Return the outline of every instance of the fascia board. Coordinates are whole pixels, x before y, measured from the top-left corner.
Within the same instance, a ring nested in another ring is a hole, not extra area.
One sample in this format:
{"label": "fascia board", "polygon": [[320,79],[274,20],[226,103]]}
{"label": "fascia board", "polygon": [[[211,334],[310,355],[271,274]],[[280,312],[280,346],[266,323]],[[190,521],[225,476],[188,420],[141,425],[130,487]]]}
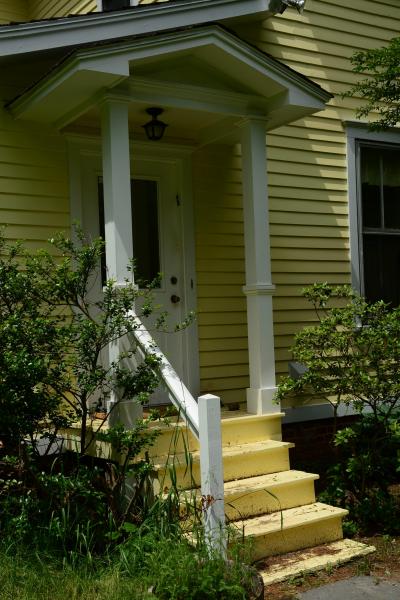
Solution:
{"label": "fascia board", "polygon": [[292,98],[296,97],[296,103],[307,106],[311,105],[317,110],[323,108],[324,103],[331,98],[330,94],[306,78],[302,76],[216,25],[195,29],[187,30],[139,39],[110,46],[93,48],[79,51],[69,59],[56,71],[50,74],[22,96],[9,104],[10,111],[17,117],[21,115],[31,107],[56,91],[59,86],[65,86],[67,81],[79,70],[96,71],[115,77],[110,84],[117,83],[129,76],[129,63],[148,58],[190,50],[197,48],[217,47],[225,53],[227,59],[234,59],[243,65],[259,78],[258,96],[262,96],[262,88],[265,87],[264,97],[268,97],[268,82],[274,81],[283,91],[287,89]]}
{"label": "fascia board", "polygon": [[297,93],[301,91],[308,95],[314,96],[324,103],[331,99],[332,95],[309,79],[289,68],[284,64],[264,53],[217,25],[212,25],[196,29],[170,33],[160,36],[135,41],[132,49],[132,42],[119,44],[114,47],[96,48],[85,51],[78,52],[79,57],[92,57],[109,56],[126,53],[127,61],[139,60],[169,52],[176,52],[206,45],[217,46],[228,55],[256,71],[285,88],[291,87],[296,89]]}
{"label": "fascia board", "polygon": [[166,2],[140,6],[134,9],[107,13],[95,13],[50,21],[39,21],[30,23],[0,27],[0,57],[74,46],[105,41],[135,35],[160,32],[181,27],[187,27],[212,22],[222,22],[232,19],[254,15],[265,18],[273,14],[270,10],[271,0],[188,0],[183,3]]}

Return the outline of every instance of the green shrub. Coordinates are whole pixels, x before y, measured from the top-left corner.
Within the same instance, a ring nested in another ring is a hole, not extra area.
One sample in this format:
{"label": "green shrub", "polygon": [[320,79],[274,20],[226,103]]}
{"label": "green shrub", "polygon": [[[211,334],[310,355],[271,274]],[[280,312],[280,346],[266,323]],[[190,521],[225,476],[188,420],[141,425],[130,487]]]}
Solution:
{"label": "green shrub", "polygon": [[367,414],[352,426],[341,430],[335,435],[334,442],[338,450],[337,462],[328,472],[328,487],[320,499],[333,503],[349,510],[349,519],[345,526],[347,534],[353,534],[359,531],[398,534],[400,530],[400,509],[398,501],[390,492],[390,486],[397,483],[399,479],[400,428],[398,416],[394,415],[389,421],[376,419],[371,415]]}
{"label": "green shrub", "polygon": [[[129,432],[119,425],[102,433],[106,418],[95,424],[90,415],[99,404],[104,407],[111,393],[118,400],[112,409],[124,400],[144,402],[158,385],[158,358],[149,354],[143,362],[135,361],[136,347],[125,343],[126,349],[109,364],[103,358],[110,344],[128,338],[137,326],[129,314],[139,295],[143,296],[143,319],[152,313],[152,288],[138,292],[132,281],[127,280],[121,289],[108,279],[101,298],[93,299],[93,282],[98,275],[104,244],[100,239],[88,243],[78,230],[78,244],[60,235],[51,242],[53,250],[31,254],[19,243],[11,245],[0,239],[0,535],[18,535],[21,539],[41,537],[43,530],[47,530],[48,541],[62,552],[101,551],[118,538],[118,531],[127,519],[136,518],[145,507],[138,493],[126,503],[125,482],[127,476],[135,478],[139,490],[142,481],[152,469],[147,458],[138,459],[155,441],[156,431],[149,427],[152,418],[137,421]],[[90,452],[94,438],[101,437],[113,447],[115,460],[92,460]],[[79,432],[78,453],[63,453],[62,442],[63,431],[72,424]]]}
{"label": "green shrub", "polygon": [[[333,432],[337,463],[329,473],[330,484],[324,496],[325,500],[334,502],[349,509],[351,522],[364,530],[374,528],[385,531],[398,531],[399,511],[389,491],[389,486],[398,480],[400,468],[400,437],[399,433],[400,395],[400,307],[393,308],[382,302],[370,303],[346,287],[333,288],[326,284],[316,284],[304,291],[304,295],[313,305],[319,322],[314,326],[305,328],[296,336],[292,351],[294,358],[308,368],[301,379],[285,378],[280,383],[277,396],[281,399],[297,394],[315,394],[331,402],[335,424]],[[336,415],[341,403],[352,406],[358,414],[358,421],[352,426],[336,433]]]}

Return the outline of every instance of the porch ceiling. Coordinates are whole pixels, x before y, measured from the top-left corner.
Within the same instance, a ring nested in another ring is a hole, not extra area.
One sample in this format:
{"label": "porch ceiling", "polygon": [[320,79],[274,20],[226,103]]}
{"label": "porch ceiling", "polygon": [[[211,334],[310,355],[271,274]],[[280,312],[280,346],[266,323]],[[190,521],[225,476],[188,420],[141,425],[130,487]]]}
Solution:
{"label": "porch ceiling", "polygon": [[[100,44],[76,51],[24,93],[9,103],[8,108],[15,118],[45,123],[61,128],[77,120],[93,119],[104,97],[111,96],[132,103],[131,120],[134,125],[143,124],[144,107],[157,104],[168,110],[172,134],[176,111],[180,111],[179,127],[189,125],[196,139],[206,141],[220,130],[231,130],[233,125],[244,118],[255,117],[266,118],[269,130],[322,109],[331,96],[310,80],[253,47],[219,25],[209,25],[200,27],[182,29],[156,35],[137,36],[111,43]],[[195,119],[191,114],[194,110],[199,113]]]}

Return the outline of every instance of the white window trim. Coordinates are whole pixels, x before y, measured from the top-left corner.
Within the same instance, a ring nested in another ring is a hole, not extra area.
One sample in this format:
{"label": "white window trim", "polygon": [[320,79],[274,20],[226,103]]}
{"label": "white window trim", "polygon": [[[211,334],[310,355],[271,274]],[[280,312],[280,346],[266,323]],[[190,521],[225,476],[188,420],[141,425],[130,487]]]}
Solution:
{"label": "white window trim", "polygon": [[351,273],[353,289],[362,294],[364,293],[363,274],[362,238],[361,231],[361,200],[359,182],[359,147],[360,143],[368,143],[384,145],[396,145],[400,148],[400,129],[391,129],[387,131],[370,131],[368,128],[368,123],[352,122],[345,123],[347,132],[348,181],[349,211],[350,241]]}

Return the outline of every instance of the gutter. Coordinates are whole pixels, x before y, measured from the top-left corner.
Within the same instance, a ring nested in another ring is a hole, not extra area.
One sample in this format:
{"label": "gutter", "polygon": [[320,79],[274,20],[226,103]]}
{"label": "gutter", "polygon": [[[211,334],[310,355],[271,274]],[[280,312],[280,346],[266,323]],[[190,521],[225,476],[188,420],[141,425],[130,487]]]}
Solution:
{"label": "gutter", "polygon": [[73,16],[64,18],[0,26],[0,57],[12,56],[47,50],[71,47],[129,36],[166,31],[172,29],[213,22],[226,22],[230,20],[255,18],[262,19],[284,11],[287,6],[294,6],[300,9],[305,0],[171,0],[167,2],[146,4],[118,11]]}

